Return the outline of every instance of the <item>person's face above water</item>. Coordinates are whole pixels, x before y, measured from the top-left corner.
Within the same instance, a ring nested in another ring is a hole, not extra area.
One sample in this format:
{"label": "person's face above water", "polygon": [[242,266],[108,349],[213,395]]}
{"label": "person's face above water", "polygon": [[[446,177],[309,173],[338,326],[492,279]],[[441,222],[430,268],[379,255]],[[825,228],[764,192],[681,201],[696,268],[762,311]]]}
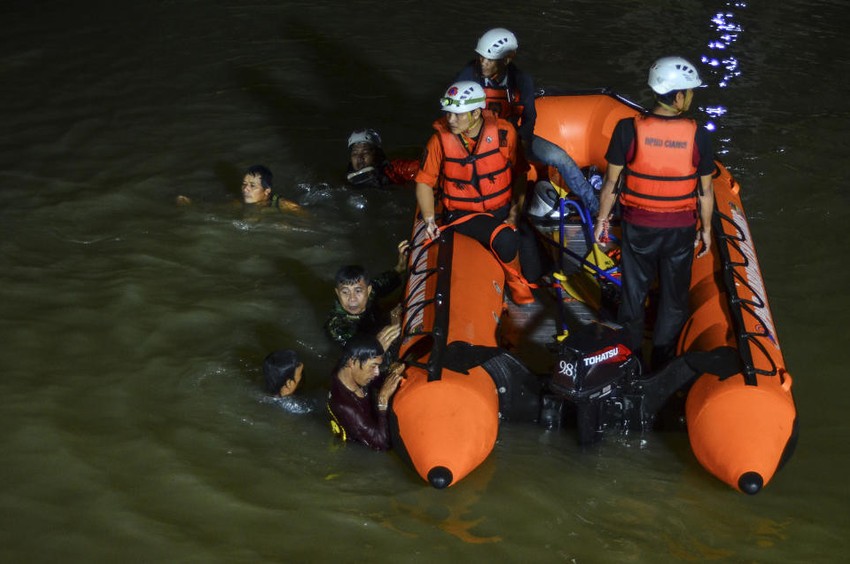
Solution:
{"label": "person's face above water", "polygon": [[359,315],[365,311],[370,293],[372,289],[371,285],[367,285],[364,280],[360,280],[355,283],[339,285],[335,290],[336,294],[341,305],[346,312],[353,315]]}
{"label": "person's face above water", "polygon": [[254,204],[263,202],[269,199],[271,192],[271,190],[267,188],[263,188],[260,176],[246,174],[243,179],[241,190],[242,190],[243,202],[247,204]]}
{"label": "person's face above water", "polygon": [[287,381],[281,388],[279,393],[280,397],[284,397],[292,395],[298,387],[302,378],[303,368],[304,367],[303,363],[299,363],[296,368],[293,377]]}
{"label": "person's face above water", "polygon": [[380,367],[383,361],[383,356],[379,356],[364,361],[361,363],[354,359],[351,360],[352,375],[355,383],[361,387],[365,387],[380,374]]}
{"label": "person's face above water", "polygon": [[364,142],[353,144],[350,151],[350,160],[353,171],[358,171],[368,166],[374,166],[375,164],[376,153],[375,148],[372,144]]}

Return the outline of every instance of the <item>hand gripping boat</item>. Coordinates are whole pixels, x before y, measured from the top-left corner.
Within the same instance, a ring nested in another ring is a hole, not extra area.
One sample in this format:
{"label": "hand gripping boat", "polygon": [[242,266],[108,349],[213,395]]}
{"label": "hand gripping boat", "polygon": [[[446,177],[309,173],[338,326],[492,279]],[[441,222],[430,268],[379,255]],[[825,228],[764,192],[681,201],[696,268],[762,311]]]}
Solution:
{"label": "hand gripping boat", "polygon": [[[738,490],[752,494],[761,490],[793,452],[797,436],[796,408],[791,392],[792,382],[780,348],[754,246],[739,194],[740,186],[719,161],[714,176],[716,209],[713,220],[711,255],[694,260],[690,290],[691,315],[680,337],[676,354],[700,375],[687,393],[685,414],[690,444],[696,458],[713,475]],[[538,117],[535,133],[565,149],[580,167],[594,166],[603,171],[606,166],[604,156],[615,125],[622,118],[636,115],[642,108],[618,96],[602,91],[539,97],[536,102]],[[598,313],[603,301],[604,289],[615,285],[616,266],[600,268],[599,262],[582,258],[591,247],[592,220],[580,204],[571,201],[580,226],[571,225],[580,235],[571,238],[565,227],[564,201],[570,197],[560,197],[560,226],[547,234],[563,256],[577,265],[578,277],[560,287]],[[569,248],[577,241],[584,246],[578,250]]]}
{"label": "hand gripping boat", "polygon": [[[685,414],[691,447],[698,461],[713,475],[740,491],[756,494],[792,454],[797,435],[797,421],[790,380],[778,341],[755,251],[739,196],[739,185],[718,161],[714,182],[716,204],[711,255],[694,261],[690,293],[692,314],[679,339],[675,368],[643,377],[628,354],[618,350],[616,335],[596,321],[606,322],[606,295],[616,290],[617,264],[611,257],[581,258],[598,254],[588,240],[593,220],[576,200],[560,195],[557,228],[551,229],[551,214],[545,214],[550,228],[537,228],[556,247],[562,274],[565,262],[573,262],[572,282],[565,274],[557,295],[571,294],[564,304],[582,306],[594,318],[559,344],[571,352],[570,363],[580,363],[588,369],[571,371],[563,393],[579,401],[587,400],[584,411],[595,426],[606,404],[622,406],[637,398],[640,424],[645,425],[661,401],[690,373],[698,376],[686,395]],[[394,446],[424,480],[439,489],[456,483],[482,463],[493,449],[501,419],[536,419],[537,402],[534,378],[523,364],[497,346],[496,332],[503,309],[504,273],[488,251],[474,241],[445,229],[438,243],[427,241],[421,220],[415,221],[400,356],[407,364],[404,380],[392,401],[390,415]],[[616,122],[643,109],[607,91],[537,98],[538,124],[535,133],[564,148],[581,167],[605,168],[604,155]],[[552,381],[565,380],[557,365]],[[645,393],[650,387],[663,392],[647,397]],[[580,375],[588,377],[583,387],[577,384]]]}

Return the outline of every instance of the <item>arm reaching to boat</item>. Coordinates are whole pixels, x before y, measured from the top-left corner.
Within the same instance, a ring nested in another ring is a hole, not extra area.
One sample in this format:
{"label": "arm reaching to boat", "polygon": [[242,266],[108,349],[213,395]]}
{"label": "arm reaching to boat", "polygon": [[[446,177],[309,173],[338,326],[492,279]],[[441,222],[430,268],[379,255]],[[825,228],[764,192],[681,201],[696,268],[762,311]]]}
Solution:
{"label": "arm reaching to boat", "polygon": [[377,337],[378,340],[381,344],[384,350],[388,350],[392,344],[401,334],[401,327],[400,322],[395,322],[385,326],[378,332]]}
{"label": "arm reaching to boat", "polygon": [[377,407],[380,412],[385,412],[388,408],[389,400],[397,390],[400,384],[405,367],[404,363],[395,362],[390,368],[390,370],[378,393],[377,402]]}
{"label": "arm reaching to boat", "polygon": [[702,247],[698,253],[696,258],[700,258],[709,252],[711,245],[711,221],[714,210],[714,192],[712,179],[712,175],[704,175],[700,177],[700,190],[698,200],[700,219],[700,226],[694,244],[694,248]]}
{"label": "arm reaching to boat", "polygon": [[432,186],[419,181],[416,185],[416,195],[422,218],[426,225],[426,230],[427,234],[430,239],[436,239],[439,235],[440,231],[436,224],[434,207],[434,195]]}
{"label": "arm reaching to boat", "polygon": [[607,168],[604,182],[600,192],[600,205],[594,228],[594,240],[597,244],[606,243],[608,239],[608,231],[610,215],[616,200],[615,186],[622,170],[624,166],[609,164]]}
{"label": "arm reaching to boat", "polygon": [[384,358],[384,351],[377,339],[371,335],[360,334],[352,338],[345,346],[333,374],[327,405],[332,432],[344,441],[354,441],[362,443],[375,450],[388,450],[391,446],[387,412],[390,399],[399,385],[404,366],[397,363],[392,366],[389,373],[377,392],[368,385],[380,375],[380,368]]}

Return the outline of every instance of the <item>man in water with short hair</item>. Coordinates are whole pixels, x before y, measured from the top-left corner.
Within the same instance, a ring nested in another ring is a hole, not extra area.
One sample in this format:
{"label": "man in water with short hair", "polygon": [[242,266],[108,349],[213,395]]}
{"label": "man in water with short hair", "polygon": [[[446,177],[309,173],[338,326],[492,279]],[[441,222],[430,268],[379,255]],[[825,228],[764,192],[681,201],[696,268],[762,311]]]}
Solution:
{"label": "man in water with short hair", "polygon": [[301,207],[296,203],[286,199],[272,191],[273,183],[273,174],[268,168],[262,165],[253,165],[246,170],[243,179],[241,189],[243,203],[261,207],[277,208],[282,211],[289,211],[302,212]]}
{"label": "man in water with short hair", "polygon": [[378,390],[369,385],[380,376],[380,368],[383,361],[384,350],[377,338],[367,334],[358,334],[351,338],[346,344],[333,374],[327,405],[332,432],[344,441],[357,441],[375,450],[388,450],[391,446],[387,412],[390,400],[400,384],[404,365],[397,363],[391,366],[389,372]]}
{"label": "man in water with short hair", "polygon": [[401,333],[398,308],[394,308],[388,317],[381,309],[379,300],[391,294],[401,286],[406,269],[409,243],[406,239],[398,244],[398,261],[394,268],[382,273],[374,278],[370,278],[365,268],[359,265],[349,265],[338,269],[335,278],[335,302],[324,327],[329,338],[343,347],[350,338],[359,333],[367,333],[377,336],[386,351]]}
{"label": "man in water with short hair", "polygon": [[[295,212],[302,215],[304,211],[300,205],[273,192],[273,175],[270,169],[263,165],[251,165],[245,170],[241,186],[241,194],[242,204],[258,209],[277,209],[281,211]],[[177,205],[189,205],[193,203],[191,198],[180,194],[176,199]]]}

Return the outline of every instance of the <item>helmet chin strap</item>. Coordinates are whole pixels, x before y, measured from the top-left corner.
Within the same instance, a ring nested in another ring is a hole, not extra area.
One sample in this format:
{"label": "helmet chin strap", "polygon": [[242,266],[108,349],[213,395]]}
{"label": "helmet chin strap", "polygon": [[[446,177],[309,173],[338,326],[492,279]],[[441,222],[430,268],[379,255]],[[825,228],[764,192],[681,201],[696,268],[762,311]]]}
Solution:
{"label": "helmet chin strap", "polygon": [[[479,112],[478,118],[473,121],[470,126],[465,133],[473,137],[480,132],[480,125],[483,124],[483,116]],[[476,133],[473,135],[473,131]]]}
{"label": "helmet chin strap", "polygon": [[657,105],[661,107],[675,115],[679,115],[683,113],[683,110],[679,109],[675,107],[660,101],[657,101]]}

